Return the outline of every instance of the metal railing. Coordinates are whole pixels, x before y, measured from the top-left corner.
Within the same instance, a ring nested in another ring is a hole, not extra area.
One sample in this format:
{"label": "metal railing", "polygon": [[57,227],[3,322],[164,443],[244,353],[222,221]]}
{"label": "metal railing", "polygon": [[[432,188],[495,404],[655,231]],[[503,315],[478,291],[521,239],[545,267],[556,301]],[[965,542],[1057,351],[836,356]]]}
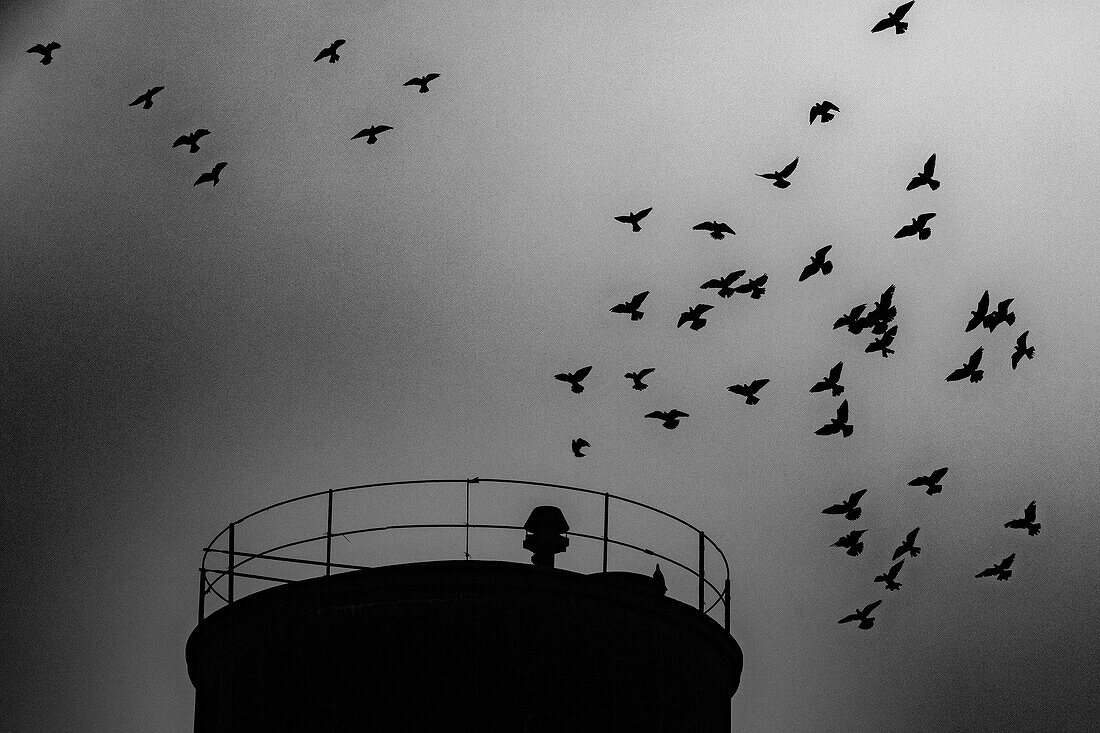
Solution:
{"label": "metal railing", "polygon": [[[506,485],[577,493],[603,498],[602,535],[568,530],[567,536],[601,543],[601,569],[608,572],[608,550],[610,546],[620,547],[664,560],[696,577],[695,605],[699,611],[709,615],[720,603],[723,608],[723,627],[729,632],[730,610],[730,589],[729,566],[723,551],[704,532],[688,522],[660,509],[636,500],[590,489],[540,482],[498,479],[474,478],[386,482],[357,485],[311,493],[278,502],[252,512],[229,524],[204,548],[200,574],[198,613],[200,624],[205,617],[208,596],[212,594],[228,605],[238,598],[234,580],[246,579],[270,583],[291,583],[297,578],[241,571],[242,566],[257,561],[271,561],[282,567],[315,568],[328,576],[334,571],[365,569],[376,566],[332,561],[333,539],[393,530],[421,530],[463,529],[465,533],[464,558],[470,559],[470,529],[525,531],[522,525],[470,522],[470,485]],[[465,486],[465,521],[426,523],[400,523],[333,531],[333,503],[335,495],[394,487],[440,485]],[[693,533],[697,538],[694,567],[659,551],[610,536],[609,531],[612,502],[620,502],[672,520]],[[289,505],[313,500],[325,496],[326,516],[324,533],[283,543],[258,552],[247,551],[237,546],[237,530],[258,516]],[[708,543],[721,561],[725,575],[720,588],[707,576],[706,565]],[[275,553],[320,542],[324,543],[324,561]],[[207,567],[211,555],[225,557],[225,566],[220,568]],[[708,589],[713,592],[714,601],[707,605]],[[215,547],[224,537],[226,547]]]}

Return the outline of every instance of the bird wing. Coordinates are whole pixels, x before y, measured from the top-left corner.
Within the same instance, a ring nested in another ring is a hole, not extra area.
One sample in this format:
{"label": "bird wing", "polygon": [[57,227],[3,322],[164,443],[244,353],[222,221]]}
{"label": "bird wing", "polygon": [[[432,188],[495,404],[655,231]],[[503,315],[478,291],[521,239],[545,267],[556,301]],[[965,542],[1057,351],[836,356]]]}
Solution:
{"label": "bird wing", "polygon": [[696,305],[693,309],[695,316],[698,316],[714,308],[714,305],[704,304],[701,303]]}
{"label": "bird wing", "polygon": [[634,213],[635,220],[640,220],[648,215],[651,211],[653,207],[649,207],[639,211],[635,214]]}
{"label": "bird wing", "polygon": [[40,43],[33,46],[26,51],[29,53],[40,53],[44,55],[50,51],[44,45]]}
{"label": "bird wing", "polygon": [[969,358],[965,366],[971,370],[977,367],[981,361],[984,347],[978,347]]}
{"label": "bird wing", "polygon": [[984,569],[974,576],[975,578],[990,577],[998,574],[998,568],[995,566],[988,568]]}
{"label": "bird wing", "polygon": [[192,133],[192,138],[196,141],[202,137],[210,134],[209,130],[203,128],[199,128]]}
{"label": "bird wing", "polygon": [[892,565],[887,574],[891,579],[895,579],[897,576],[904,563],[904,560],[896,562]]}
{"label": "bird wing", "polygon": [[861,614],[865,616],[875,609],[879,605],[881,604],[882,600],[880,599],[866,606],[861,610]]}
{"label": "bird wing", "polygon": [[1024,514],[1024,520],[1029,523],[1034,523],[1036,516],[1036,502],[1032,501],[1025,509]]}
{"label": "bird wing", "polygon": [[837,409],[836,420],[841,423],[845,423],[848,422],[848,402],[846,398]]}
{"label": "bird wing", "polygon": [[812,260],[810,264],[806,265],[803,269],[798,279],[799,283],[807,279],[818,271],[819,267],[817,263]]}
{"label": "bird wing", "polygon": [[578,439],[574,439],[573,443],[577,448],[590,447],[590,443],[586,440],[582,438]]}
{"label": "bird wing", "polygon": [[645,368],[638,371],[635,375],[637,379],[642,379],[649,374],[654,372],[656,368]]}
{"label": "bird wing", "polygon": [[165,87],[161,86],[156,86],[148,90],[147,94],[152,96],[160,92]]}
{"label": "bird wing", "polygon": [[779,177],[785,178],[791,174],[795,169],[799,160],[797,156],[795,159],[780,171],[778,173]]}
{"label": "bird wing", "polygon": [[738,394],[744,396],[748,396],[748,385],[735,384],[728,387],[727,386],[727,390],[733,393]]}
{"label": "bird wing", "polygon": [[190,144],[192,138],[188,135],[180,135],[175,141],[171,147],[174,147],[185,144]]}
{"label": "bird wing", "polygon": [[936,216],[936,213],[932,212],[927,213],[923,213],[917,216],[915,222],[917,227],[922,227],[926,225],[930,220]]}
{"label": "bird wing", "polygon": [[721,279],[713,278],[700,285],[700,289],[723,288],[726,284]]}
{"label": "bird wing", "polygon": [[127,106],[134,106],[139,104],[146,100],[148,93],[144,93],[134,100]]}
{"label": "bird wing", "polygon": [[894,20],[901,21],[914,3],[914,0],[910,0],[897,7],[894,13]]}
{"label": "bird wing", "polygon": [[415,77],[403,83],[403,86],[420,85],[424,80],[420,78]]}
{"label": "bird wing", "polygon": [[932,472],[932,474],[928,477],[931,483],[937,483],[942,480],[948,471],[948,467],[942,467]]}
{"label": "bird wing", "polygon": [[578,381],[580,381],[587,377],[593,366],[587,366],[579,369],[573,374],[574,378]]}
{"label": "bird wing", "polygon": [[854,613],[847,616],[837,622],[842,624],[849,622],[862,620],[858,611]]}
{"label": "bird wing", "polygon": [[216,175],[223,169],[227,166],[227,162],[218,162],[212,170],[213,175],[217,176]]}
{"label": "bird wing", "polygon": [[728,224],[724,223],[719,223],[715,230],[716,232],[725,233],[729,234],[734,235],[736,234]]}
{"label": "bird wing", "polygon": [[693,230],[716,231],[717,229],[717,222],[702,222],[692,227]]}
{"label": "bird wing", "polygon": [[828,375],[828,379],[834,382],[838,381],[841,375],[843,367],[843,361],[839,362],[831,368]]}
{"label": "bird wing", "polygon": [[666,420],[670,418],[670,414],[659,411],[653,411],[645,415],[646,418],[654,418],[662,420]]}
{"label": "bird wing", "polygon": [[931,178],[934,174],[936,159],[936,155],[934,152],[927,160],[924,165],[923,170],[924,176]]}
{"label": "bird wing", "polygon": [[826,100],[822,102],[822,108],[829,111],[839,111],[839,108],[834,104],[830,101]]}
{"label": "bird wing", "polygon": [[773,173],[757,174],[759,177],[763,177],[767,179],[776,179],[780,178],[779,172],[771,172]]}
{"label": "bird wing", "polygon": [[990,299],[988,290],[986,290],[981,297],[976,309],[972,314],[976,317],[983,317],[988,314],[988,310]]}
{"label": "bird wing", "polygon": [[867,490],[865,489],[861,489],[851,494],[846,502],[850,505],[853,506],[858,503]]}
{"label": "bird wing", "polygon": [[610,308],[610,312],[617,313],[628,313],[633,312],[634,308],[630,302],[625,302],[614,305]]}
{"label": "bird wing", "polygon": [[332,48],[327,48],[322,50],[321,50],[315,58],[314,61],[315,62],[320,60],[326,56],[332,53]]}
{"label": "bird wing", "polygon": [[635,309],[638,308],[648,295],[650,291],[643,291],[633,296],[633,298],[628,302],[631,307]]}
{"label": "bird wing", "polygon": [[370,129],[372,129],[374,133],[381,133],[381,132],[393,129],[391,126],[385,125],[377,125]]}
{"label": "bird wing", "polygon": [[931,479],[927,476],[920,476],[909,481],[907,485],[912,486],[923,486],[932,483]]}
{"label": "bird wing", "polygon": [[613,217],[615,220],[624,223],[631,223],[632,219],[631,215],[622,215]]}
{"label": "bird wing", "polygon": [[824,259],[825,255],[829,252],[833,245],[826,245],[826,246],[819,248],[815,253],[814,257],[818,259]]}
{"label": "bird wing", "polygon": [[1014,560],[1015,554],[1014,552],[1005,558],[999,563],[997,567],[1001,570],[1007,570],[1012,564]]}
{"label": "bird wing", "polygon": [[815,430],[815,434],[820,435],[829,435],[834,434],[840,430],[834,423],[831,422]]}
{"label": "bird wing", "polygon": [[560,373],[555,375],[554,374],[554,378],[563,382],[572,383],[576,375],[569,373]]}
{"label": "bird wing", "polygon": [[823,510],[822,509],[822,513],[829,514],[843,514],[847,512],[848,508],[845,503],[831,505]]}
{"label": "bird wing", "polygon": [[421,78],[425,82],[429,82],[437,78],[441,75],[437,73],[430,73]]}
{"label": "bird wing", "polygon": [[911,532],[906,535],[905,542],[907,544],[913,544],[918,533],[920,528],[918,527],[912,530]]}
{"label": "bird wing", "polygon": [[881,31],[892,26],[893,24],[893,18],[889,17],[878,21],[871,31],[872,33]]}
{"label": "bird wing", "polygon": [[815,120],[820,114],[819,106],[815,104],[811,106],[810,113],[810,119],[809,124],[812,125]]}
{"label": "bird wing", "polygon": [[899,229],[894,236],[894,238],[902,238],[907,236],[911,236],[917,232],[918,227],[913,224],[907,224]]}
{"label": "bird wing", "polygon": [[690,416],[686,413],[676,409],[673,409],[666,414],[671,418],[682,418]]}
{"label": "bird wing", "polygon": [[354,135],[351,139],[353,140],[361,138],[366,136],[370,134],[370,129],[362,129]]}
{"label": "bird wing", "polygon": [[758,391],[770,381],[770,379],[758,379],[753,381],[748,385],[748,389],[753,393]]}
{"label": "bird wing", "polygon": [[1026,342],[1029,331],[1025,331],[1016,339],[1017,348],[1021,350],[1025,350],[1028,348]]}
{"label": "bird wing", "polygon": [[967,377],[970,372],[968,366],[964,365],[964,366],[956,369],[949,374],[945,379],[945,381],[958,381]]}
{"label": "bird wing", "polygon": [[681,314],[677,322],[677,328],[679,328],[685,323],[689,321],[694,319],[693,309],[689,309]]}

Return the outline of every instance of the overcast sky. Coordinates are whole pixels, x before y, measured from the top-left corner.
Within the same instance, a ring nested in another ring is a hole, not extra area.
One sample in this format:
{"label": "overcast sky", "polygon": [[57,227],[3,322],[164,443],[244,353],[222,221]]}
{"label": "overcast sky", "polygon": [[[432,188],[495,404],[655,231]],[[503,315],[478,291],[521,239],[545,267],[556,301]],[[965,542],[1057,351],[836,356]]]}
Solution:
{"label": "overcast sky", "polygon": [[[731,706],[738,731],[1083,730],[1100,716],[1095,536],[1100,513],[1100,352],[1097,50],[1100,34],[1091,3],[916,2],[906,35],[868,32],[894,2],[320,2],[59,0],[10,4],[0,15],[0,268],[2,503],[0,729],[190,732],[194,702],[183,646],[195,623],[199,550],[233,518],[296,494],[362,482],[480,475],[569,483],[651,502],[703,527],[727,553],[732,567],[732,632],[745,651],[745,675]],[[896,284],[896,355],[864,354],[869,337],[831,329],[835,318]],[[807,392],[840,359],[855,435],[816,437],[841,399]],[[764,297],[720,299],[698,285],[737,268],[770,275]],[[872,582],[906,532],[919,524],[922,555],[906,561],[896,594]],[[984,289],[994,301],[1014,297],[1015,326],[962,331]],[[822,515],[820,509],[865,487],[860,522]],[[985,349],[983,382],[944,382],[979,345]],[[812,251],[829,243],[834,272],[796,282]],[[715,304],[702,331],[675,328],[678,313],[699,302]],[[836,620],[881,597],[875,628],[864,632]],[[866,552],[855,559],[828,545],[851,528],[865,528]],[[920,212],[937,212],[927,241],[892,234]],[[943,493],[931,497],[906,482],[949,465]],[[1002,528],[1035,499],[1041,535]],[[636,323],[607,309],[644,289],[651,292]],[[904,188],[933,152],[940,190]],[[771,379],[751,408],[724,388],[758,378]],[[1004,583],[972,576],[1014,551],[1013,577]],[[832,123],[807,125],[810,105],[827,98],[841,109]],[[673,432],[642,415],[674,407],[691,415]],[[1037,353],[1013,372],[1008,357],[1024,329]],[[212,130],[195,155],[170,143],[199,126]],[[789,189],[755,177],[798,158]],[[738,234],[716,242],[690,226],[714,218]],[[580,396],[552,376],[593,365]],[[622,373],[654,366],[647,392],[632,391]],[[653,206],[637,235],[612,217]],[[334,38],[346,38],[338,64],[311,62]],[[24,49],[54,40],[62,44],[48,67]],[[393,126],[372,146],[350,136],[373,123]],[[216,188],[191,183],[220,160],[228,163]],[[442,74],[423,95],[401,83],[428,71]],[[165,86],[149,111],[127,105],[149,87]],[[593,445],[583,460],[572,457],[569,439],[584,436]]]}

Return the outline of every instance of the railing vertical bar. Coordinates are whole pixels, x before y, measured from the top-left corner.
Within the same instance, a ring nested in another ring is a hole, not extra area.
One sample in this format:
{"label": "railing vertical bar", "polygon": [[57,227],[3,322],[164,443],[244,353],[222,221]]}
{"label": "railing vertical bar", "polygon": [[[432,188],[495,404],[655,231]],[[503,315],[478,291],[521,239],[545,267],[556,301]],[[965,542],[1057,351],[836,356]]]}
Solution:
{"label": "railing vertical bar", "polygon": [[608,565],[608,546],[609,510],[609,501],[610,495],[605,492],[604,497],[603,537],[602,548],[602,571],[607,573]]}
{"label": "railing vertical bar", "polygon": [[330,575],[331,569],[331,555],[332,533],[333,501],[333,491],[330,489],[327,496],[327,519],[326,542],[326,550],[325,573],[326,577]]}
{"label": "railing vertical bar", "polygon": [[198,609],[198,619],[200,623],[204,620],[204,610],[206,590],[205,569],[201,567],[200,572],[200,587]]}
{"label": "railing vertical bar", "polygon": [[729,632],[730,626],[730,579],[727,577],[725,581],[724,590],[724,627],[726,632]]}
{"label": "railing vertical bar", "polygon": [[230,524],[229,528],[228,583],[228,591],[227,595],[229,604],[233,602],[234,598],[235,541],[235,522]]}
{"label": "railing vertical bar", "polygon": [[699,531],[698,556],[698,607],[700,611],[704,611],[704,587],[705,569],[704,565],[705,557],[705,532]]}

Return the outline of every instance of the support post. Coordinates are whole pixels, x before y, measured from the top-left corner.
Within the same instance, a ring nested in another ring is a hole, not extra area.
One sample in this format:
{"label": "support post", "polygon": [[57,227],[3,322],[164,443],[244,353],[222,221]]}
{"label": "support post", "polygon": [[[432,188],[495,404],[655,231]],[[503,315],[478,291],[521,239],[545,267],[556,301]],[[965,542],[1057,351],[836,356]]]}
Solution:
{"label": "support post", "polygon": [[325,573],[326,577],[330,575],[331,569],[331,553],[333,502],[333,492],[330,488],[327,495],[327,519],[326,542],[326,550]]}
{"label": "support post", "polygon": [[705,560],[705,533],[699,530],[698,557],[698,607],[700,611],[704,611],[705,568],[704,562]]}
{"label": "support post", "polygon": [[234,580],[235,558],[235,522],[230,524],[229,528],[228,583],[228,591],[227,593],[228,603],[232,603],[234,599]]}
{"label": "support post", "polygon": [[609,517],[609,494],[605,492],[604,497],[603,537],[602,548],[602,571],[606,573],[608,566],[608,539]]}
{"label": "support post", "polygon": [[466,492],[465,497],[465,540],[464,557],[467,562],[470,558],[469,549],[469,531],[470,527],[469,522],[469,509],[470,487],[471,482],[468,478],[465,483]]}

